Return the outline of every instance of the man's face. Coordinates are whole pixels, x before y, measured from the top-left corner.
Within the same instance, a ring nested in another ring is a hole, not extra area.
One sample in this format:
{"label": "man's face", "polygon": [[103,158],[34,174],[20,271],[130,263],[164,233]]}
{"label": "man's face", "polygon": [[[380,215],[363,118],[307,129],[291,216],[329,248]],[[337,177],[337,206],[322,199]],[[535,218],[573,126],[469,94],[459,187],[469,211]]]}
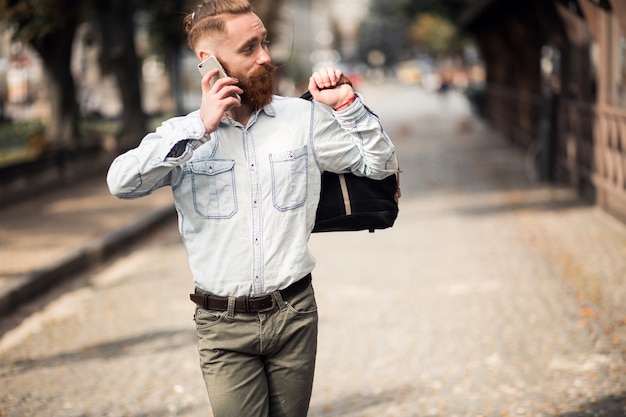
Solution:
{"label": "man's face", "polygon": [[247,105],[256,110],[271,102],[273,91],[273,80],[272,75],[275,69],[268,54],[267,47],[267,32],[262,22],[255,13],[232,16],[226,22],[226,36],[217,44],[215,53],[225,69],[228,75],[239,80],[239,86],[243,89],[242,104]]}

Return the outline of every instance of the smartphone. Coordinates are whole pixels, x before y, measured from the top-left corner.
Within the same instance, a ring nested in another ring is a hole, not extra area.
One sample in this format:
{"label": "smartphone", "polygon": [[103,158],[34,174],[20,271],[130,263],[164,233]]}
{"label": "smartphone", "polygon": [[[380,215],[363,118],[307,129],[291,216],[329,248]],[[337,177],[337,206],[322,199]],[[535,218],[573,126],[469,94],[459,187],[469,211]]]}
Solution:
{"label": "smartphone", "polygon": [[[209,71],[214,69],[218,69],[217,75],[211,78],[209,82],[211,87],[220,78],[228,77],[224,69],[218,60],[213,54],[198,64],[198,69],[203,78]],[[235,94],[236,98],[240,100],[239,95]]]}

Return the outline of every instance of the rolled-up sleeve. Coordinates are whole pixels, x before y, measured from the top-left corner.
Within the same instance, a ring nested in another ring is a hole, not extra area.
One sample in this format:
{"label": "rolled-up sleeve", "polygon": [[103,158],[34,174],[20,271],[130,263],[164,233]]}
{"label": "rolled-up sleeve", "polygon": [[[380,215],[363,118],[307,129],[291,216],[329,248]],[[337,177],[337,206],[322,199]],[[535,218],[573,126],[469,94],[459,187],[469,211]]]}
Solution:
{"label": "rolled-up sleeve", "polygon": [[363,102],[361,97],[357,96],[356,100],[349,106],[339,111],[331,111],[316,104],[312,106],[312,127],[313,145],[320,170],[340,173],[345,172],[351,172],[359,176],[364,176],[375,179],[382,179],[397,172],[398,164],[394,145],[386,133],[379,119]]}

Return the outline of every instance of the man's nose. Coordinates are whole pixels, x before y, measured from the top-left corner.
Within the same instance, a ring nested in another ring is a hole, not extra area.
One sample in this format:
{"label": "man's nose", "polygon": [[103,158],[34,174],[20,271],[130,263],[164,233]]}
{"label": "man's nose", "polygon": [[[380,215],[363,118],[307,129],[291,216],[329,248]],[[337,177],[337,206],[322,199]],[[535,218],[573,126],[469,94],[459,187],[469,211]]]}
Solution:
{"label": "man's nose", "polygon": [[265,49],[261,49],[258,57],[257,58],[257,64],[262,65],[266,64],[270,62],[271,62],[271,58],[267,50]]}

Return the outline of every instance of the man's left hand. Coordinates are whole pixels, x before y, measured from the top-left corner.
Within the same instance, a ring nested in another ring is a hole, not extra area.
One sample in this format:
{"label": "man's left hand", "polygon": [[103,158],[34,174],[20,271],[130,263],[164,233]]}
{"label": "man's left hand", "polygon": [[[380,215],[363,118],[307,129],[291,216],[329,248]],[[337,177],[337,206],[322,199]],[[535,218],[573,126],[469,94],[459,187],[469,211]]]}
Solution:
{"label": "man's left hand", "polygon": [[353,100],[355,95],[354,89],[349,81],[343,74],[341,70],[330,68],[323,68],[314,73],[310,78],[308,88],[312,95],[314,100],[329,106],[335,108]]}

